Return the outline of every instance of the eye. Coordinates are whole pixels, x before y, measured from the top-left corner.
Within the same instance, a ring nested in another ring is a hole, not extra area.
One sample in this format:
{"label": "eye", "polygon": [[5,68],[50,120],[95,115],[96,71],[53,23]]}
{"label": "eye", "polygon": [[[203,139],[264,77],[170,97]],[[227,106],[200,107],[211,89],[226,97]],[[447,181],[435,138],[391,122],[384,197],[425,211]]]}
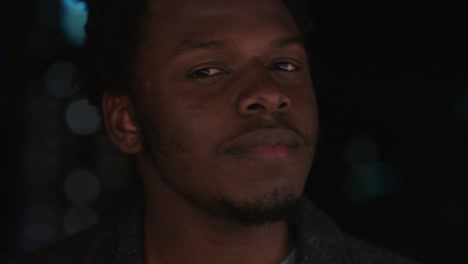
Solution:
{"label": "eye", "polygon": [[215,76],[221,74],[225,74],[226,72],[218,68],[202,68],[204,69],[200,69],[194,72],[189,75],[190,78],[207,78]]}
{"label": "eye", "polygon": [[273,69],[278,70],[284,71],[287,72],[294,72],[299,70],[299,67],[292,63],[288,62],[279,62],[274,64]]}

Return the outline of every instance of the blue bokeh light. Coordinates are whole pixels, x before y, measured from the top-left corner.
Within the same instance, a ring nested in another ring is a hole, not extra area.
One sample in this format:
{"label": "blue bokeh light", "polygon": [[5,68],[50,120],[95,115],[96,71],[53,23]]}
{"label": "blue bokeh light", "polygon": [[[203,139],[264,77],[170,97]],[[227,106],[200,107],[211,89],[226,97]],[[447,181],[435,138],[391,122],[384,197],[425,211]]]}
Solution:
{"label": "blue bokeh light", "polygon": [[400,170],[396,167],[391,164],[382,162],[376,162],[365,165],[361,169],[361,183],[363,186],[365,191],[369,196],[378,197],[382,197],[395,195],[398,191],[400,186],[401,178]]}
{"label": "blue bokeh light", "polygon": [[362,205],[367,205],[372,199],[377,198],[391,197],[399,193],[402,182],[402,174],[399,168],[388,162],[376,161],[378,162],[371,162],[357,166],[351,168],[351,172],[345,179],[343,187],[346,194],[351,202]]}
{"label": "blue bokeh light", "polygon": [[83,44],[86,37],[84,27],[86,23],[88,16],[88,11],[86,3],[80,0],[61,0],[62,7],[61,22],[61,26],[65,36],[70,43],[74,45],[79,46]]}

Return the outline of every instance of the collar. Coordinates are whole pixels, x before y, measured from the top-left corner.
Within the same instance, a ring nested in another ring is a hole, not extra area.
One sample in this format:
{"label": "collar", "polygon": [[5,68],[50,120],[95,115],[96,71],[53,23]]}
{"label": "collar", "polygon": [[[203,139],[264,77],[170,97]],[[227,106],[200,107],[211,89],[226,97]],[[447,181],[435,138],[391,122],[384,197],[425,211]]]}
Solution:
{"label": "collar", "polygon": [[326,215],[321,211],[306,197],[303,208],[295,220],[298,249],[297,264],[349,264],[350,262],[347,254],[343,235],[335,223]]}

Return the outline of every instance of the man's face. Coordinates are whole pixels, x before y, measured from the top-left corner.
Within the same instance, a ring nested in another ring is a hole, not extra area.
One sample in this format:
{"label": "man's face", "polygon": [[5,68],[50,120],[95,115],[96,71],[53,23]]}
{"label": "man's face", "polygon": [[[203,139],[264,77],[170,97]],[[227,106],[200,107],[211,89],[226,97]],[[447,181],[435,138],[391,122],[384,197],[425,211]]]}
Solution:
{"label": "man's face", "polygon": [[139,123],[154,165],[154,171],[142,171],[146,186],[154,181],[153,177],[160,177],[167,188],[192,204],[220,213],[219,204],[229,204],[234,206],[273,207],[285,200],[300,197],[313,159],[318,125],[316,105],[308,68],[306,55],[293,19],[280,0],[244,0],[234,1],[190,0],[152,1],[152,16],[146,25],[148,35],[141,47],[137,70],[138,85],[134,102]]}

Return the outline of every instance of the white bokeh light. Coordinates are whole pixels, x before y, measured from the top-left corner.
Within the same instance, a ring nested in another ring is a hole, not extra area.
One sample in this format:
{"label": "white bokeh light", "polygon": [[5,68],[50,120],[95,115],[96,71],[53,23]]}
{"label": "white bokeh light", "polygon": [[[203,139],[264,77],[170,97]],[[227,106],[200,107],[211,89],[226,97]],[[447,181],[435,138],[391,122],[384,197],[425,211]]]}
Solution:
{"label": "white bokeh light", "polygon": [[90,105],[87,100],[83,99],[78,99],[70,104],[66,110],[66,120],[67,124],[72,131],[77,134],[83,136],[90,135],[96,132],[99,128],[101,123],[101,119],[97,110],[94,106]]}
{"label": "white bokeh light", "polygon": [[64,190],[67,197],[70,201],[77,205],[86,205],[93,202],[98,198],[100,190],[100,184],[98,178],[91,172],[83,169],[79,169],[70,173],[66,178],[64,184]]}

